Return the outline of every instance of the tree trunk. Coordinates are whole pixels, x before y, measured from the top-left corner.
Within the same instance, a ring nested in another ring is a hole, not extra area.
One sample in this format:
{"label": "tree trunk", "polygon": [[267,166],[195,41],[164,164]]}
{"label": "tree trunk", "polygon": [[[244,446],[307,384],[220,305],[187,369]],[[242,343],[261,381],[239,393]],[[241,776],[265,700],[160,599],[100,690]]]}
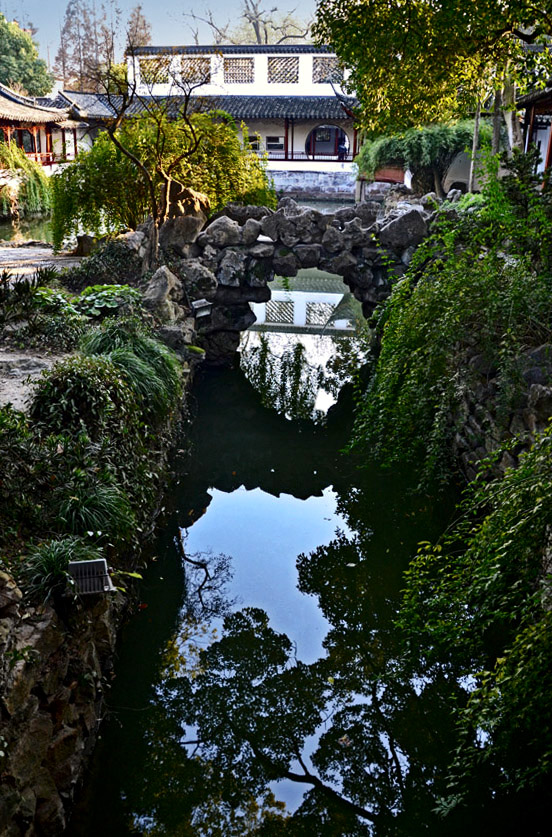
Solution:
{"label": "tree trunk", "polygon": [[152,220],[152,225],[150,231],[150,249],[148,261],[148,268],[154,270],[157,268],[159,260],[159,221],[155,216]]}
{"label": "tree trunk", "polygon": [[436,194],[438,199],[444,199],[445,195],[442,183],[441,177],[437,168],[433,167],[432,169],[434,186],[434,190]]}
{"label": "tree trunk", "polygon": [[472,145],[471,156],[470,171],[468,185],[468,192],[474,192],[475,176],[476,160],[479,144],[479,132],[481,108],[481,102],[478,98],[474,121],[474,127]]}
{"label": "tree trunk", "polygon": [[515,85],[511,82],[506,82],[504,86],[502,98],[502,106],[503,116],[507,127],[509,143],[511,149],[515,149],[523,150],[523,136],[520,122],[515,104]]}
{"label": "tree trunk", "polygon": [[493,126],[492,145],[491,150],[493,155],[498,153],[500,148],[501,110],[501,104],[502,100],[501,91],[497,90],[494,97],[493,116]]}

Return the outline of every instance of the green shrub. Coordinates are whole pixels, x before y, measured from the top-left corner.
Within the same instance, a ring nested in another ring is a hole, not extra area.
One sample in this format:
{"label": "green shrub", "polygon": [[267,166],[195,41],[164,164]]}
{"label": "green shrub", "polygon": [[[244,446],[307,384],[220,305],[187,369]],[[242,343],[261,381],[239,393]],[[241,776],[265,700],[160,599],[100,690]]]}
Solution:
{"label": "green shrub", "polygon": [[461,509],[462,515],[438,545],[424,543],[406,574],[406,587],[400,612],[399,627],[416,677],[434,676],[440,670],[459,679],[468,677],[473,684],[466,708],[458,707],[460,739],[454,754],[452,793],[462,792],[465,781],[483,765],[495,788],[522,790],[548,780],[552,753],[552,729],[550,725],[552,682],[550,663],[551,644],[550,523],[552,517],[551,468],[552,458],[552,426],[537,438],[531,450],[521,457],[518,467],[507,471],[504,478],[489,482],[481,477],[470,486]]}
{"label": "green shrub", "polygon": [[153,366],[140,358],[132,351],[124,347],[120,347],[113,350],[106,356],[112,364],[118,368],[130,387],[135,392],[143,412],[149,419],[159,420],[168,413],[175,399],[175,392],[168,389],[165,381],[160,378]]}
{"label": "green shrub", "polygon": [[129,309],[140,308],[142,296],[139,291],[126,285],[112,284],[114,285],[97,285],[86,287],[75,301],[76,309],[82,314],[92,317],[99,317],[109,315],[118,314],[121,308]]}
{"label": "green shrub", "polygon": [[27,276],[23,275],[14,275],[11,271],[3,270],[0,274],[0,328],[10,323],[30,318],[35,310],[36,306],[36,297],[39,281],[36,274]]}
{"label": "green shrub", "polygon": [[32,548],[22,562],[17,575],[25,593],[30,599],[46,603],[59,597],[73,581],[68,571],[68,565],[70,561],[91,560],[101,557],[101,550],[85,543],[80,539],[75,537],[68,537],[57,540],[49,540]]}
{"label": "green shrub", "polygon": [[81,344],[81,349],[84,354],[93,356],[98,355],[108,354],[118,349],[124,349],[133,353],[144,363],[148,364],[155,372],[168,393],[180,393],[182,368],[179,360],[175,353],[153,337],[150,332],[141,321],[135,318],[119,318],[103,322],[100,328],[90,332],[83,340]]}
{"label": "green shrub", "polygon": [[[266,160],[251,150],[246,127],[242,126],[242,139],[234,121],[224,112],[193,113],[190,120],[181,119],[161,109],[156,113],[144,113],[139,117],[124,120],[118,132],[118,139],[142,164],[150,175],[153,188],[159,199],[164,181],[162,173],[170,171],[172,179],[208,196],[213,211],[218,211],[230,201],[276,206],[276,196],[266,172]],[[97,234],[113,233],[130,227],[134,229],[152,213],[149,186],[138,167],[117,149],[106,133],[101,132],[90,150],[53,177],[53,213],[52,226],[55,246],[59,249],[63,240],[80,229]]]}
{"label": "green shrub", "polygon": [[78,315],[79,311],[63,292],[45,287],[38,287],[34,295],[34,302],[37,308],[47,314],[60,314],[65,316]]}
{"label": "green shrub", "polygon": [[82,261],[78,266],[68,270],[60,278],[66,287],[75,292],[79,292],[89,286],[102,285],[136,285],[142,275],[142,259],[120,241],[115,240],[108,242]]}
{"label": "green shrub", "polygon": [[63,528],[72,534],[114,541],[126,540],[130,538],[136,525],[136,521],[128,498],[124,491],[116,485],[103,483],[78,470],[69,482],[56,490],[52,501],[59,523],[63,524]]}
{"label": "green shrub", "polygon": [[42,375],[34,385],[34,391],[30,414],[32,418],[53,433],[69,433],[76,434],[83,431],[94,441],[112,436],[115,442],[130,436],[136,428],[137,418],[133,394],[117,367],[104,357],[77,357],[68,358],[55,364],[52,369]]}
{"label": "green shrub", "polygon": [[26,348],[37,347],[62,352],[70,352],[76,348],[86,330],[89,320],[79,315],[68,315],[60,314],[40,315],[33,317],[32,323],[23,328],[19,328],[13,338],[18,345]]}
{"label": "green shrub", "polygon": [[0,199],[1,213],[5,216],[9,217],[15,213],[22,214],[29,212],[41,212],[48,211],[51,206],[51,193],[50,182],[41,165],[29,159],[23,150],[18,147],[14,142],[0,142],[0,168],[9,170],[20,177],[21,183],[17,196],[10,197],[7,189],[0,190]]}
{"label": "green shrub", "polygon": [[[408,129],[404,132],[388,135],[379,136],[364,143],[355,161],[361,173],[369,177],[373,177],[377,169],[388,165],[411,169],[421,191],[437,190],[438,196],[443,196],[442,180],[457,154],[471,148],[474,128],[474,120],[463,120],[446,124],[438,123]],[[489,122],[481,121],[479,131],[479,143],[490,145],[492,130]]]}

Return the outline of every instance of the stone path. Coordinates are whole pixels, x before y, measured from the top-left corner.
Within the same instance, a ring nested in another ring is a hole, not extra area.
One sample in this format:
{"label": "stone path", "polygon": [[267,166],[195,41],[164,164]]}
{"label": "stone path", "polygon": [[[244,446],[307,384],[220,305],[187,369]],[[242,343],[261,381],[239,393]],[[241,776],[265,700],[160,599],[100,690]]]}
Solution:
{"label": "stone path", "polygon": [[[52,366],[60,356],[39,350],[30,352],[16,351],[0,348],[0,407],[10,402],[16,409],[27,410],[28,402],[32,381],[46,369]],[[28,244],[16,246],[2,243],[0,247],[0,271],[6,270],[18,275],[33,273],[39,267],[53,266],[59,271],[79,264],[82,258],[68,255],[54,254],[52,248],[40,243],[33,246]]]}
{"label": "stone path", "polygon": [[29,397],[33,381],[46,369],[50,368],[58,360],[65,356],[63,355],[50,354],[45,351],[35,351],[30,352],[18,351],[12,351],[0,348],[0,407],[4,406],[10,402],[15,409],[25,411],[29,405]]}
{"label": "stone path", "polygon": [[32,273],[39,267],[54,267],[60,271],[66,268],[73,267],[80,263],[81,257],[62,254],[54,254],[52,248],[43,244],[31,245],[27,244],[18,246],[0,245],[0,271],[7,270],[16,274],[27,274]]}

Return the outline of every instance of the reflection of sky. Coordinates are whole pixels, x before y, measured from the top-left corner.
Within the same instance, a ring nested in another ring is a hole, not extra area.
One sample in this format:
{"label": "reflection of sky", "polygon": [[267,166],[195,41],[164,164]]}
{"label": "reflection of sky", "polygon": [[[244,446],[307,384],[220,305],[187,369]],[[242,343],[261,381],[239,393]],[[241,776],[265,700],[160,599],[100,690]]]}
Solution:
{"label": "reflection of sky", "polygon": [[188,553],[211,551],[232,556],[233,579],[229,588],[230,597],[239,596],[237,607],[252,606],[267,610],[272,628],[288,635],[297,645],[297,657],[306,662],[312,662],[322,654],[321,644],[329,625],[318,609],[315,598],[301,594],[297,589],[296,557],[303,552],[309,552],[331,540],[337,527],[348,532],[345,521],[335,512],[336,498],[331,488],[326,489],[322,496],[300,500],[285,494],[275,497],[258,489],[248,491],[242,487],[228,494],[212,488],[209,493],[214,497],[206,514],[189,529],[185,548]]}
{"label": "reflection of sky", "polygon": [[[233,578],[228,590],[230,598],[239,597],[235,608],[248,606],[261,608],[268,613],[271,627],[286,634],[296,645],[298,658],[307,663],[313,662],[323,654],[322,642],[330,625],[318,609],[316,599],[302,594],[297,589],[296,557],[301,553],[309,552],[331,541],[337,527],[346,532],[350,531],[345,522],[336,512],[336,496],[330,487],[320,496],[301,500],[286,494],[275,497],[257,488],[249,491],[242,487],[230,493],[209,489],[213,498],[206,513],[188,531],[185,546],[187,553],[210,551],[214,553],[224,552],[232,557]],[[292,811],[299,806],[307,788],[287,780],[271,783],[272,790]],[[307,754],[315,750],[317,735],[304,748]]]}

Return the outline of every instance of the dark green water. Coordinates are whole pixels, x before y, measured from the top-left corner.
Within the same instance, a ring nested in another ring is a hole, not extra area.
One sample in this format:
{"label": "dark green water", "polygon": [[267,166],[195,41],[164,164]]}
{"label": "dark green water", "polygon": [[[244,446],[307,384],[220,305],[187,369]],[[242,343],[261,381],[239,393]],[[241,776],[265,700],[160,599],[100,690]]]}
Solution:
{"label": "dark green water", "polygon": [[[108,698],[108,716],[87,783],[68,832],[73,835],[291,834],[270,801],[273,831],[255,831],[260,812],[251,812],[265,787],[238,744],[223,740],[215,763],[212,743],[185,746],[182,740],[197,740],[196,721],[190,706],[212,725],[215,737],[258,712],[276,740],[281,722],[306,761],[336,759],[334,787],[341,789],[358,770],[363,782],[373,772],[373,804],[391,823],[403,804],[414,808],[412,834],[418,833],[419,809],[431,798],[423,789],[446,756],[446,719],[439,716],[438,700],[416,683],[387,686],[375,694],[373,671],[382,674],[393,654],[395,640],[390,625],[401,586],[402,573],[419,540],[436,536],[448,522],[452,504],[407,491],[408,474],[361,471],[340,450],[348,434],[342,418],[326,429],[306,421],[292,422],[259,405],[259,398],[240,371],[210,372],[197,381],[194,393],[197,410],[192,429],[192,456],[177,456],[175,481],[169,500],[172,510],[154,551],[157,557],[141,586],[142,608],[125,628],[117,664],[117,677]],[[223,635],[219,616],[226,599],[237,599],[228,610],[255,608],[229,626],[218,673],[198,696],[188,690],[198,672],[197,651]],[[322,815],[308,796],[305,805],[321,834],[376,834],[362,820],[332,803]],[[197,561],[211,552],[212,580],[194,597],[204,576],[189,565],[185,569],[173,539],[184,529],[186,553]],[[309,789],[305,784],[286,780],[269,784],[276,796],[294,812]],[[404,799],[411,761],[419,762],[422,749],[428,763],[426,774],[418,767],[419,805]],[[247,685],[271,671],[260,707]],[[283,758],[291,743],[287,739],[273,745],[274,759]],[[219,581],[232,572],[234,577],[217,589],[217,556],[222,552],[230,558],[218,560]],[[299,679],[291,697],[285,679],[292,670]]]}
{"label": "dark green water", "polygon": [[27,241],[34,240],[42,241],[52,243],[52,235],[50,219],[42,217],[36,218],[22,219],[16,222],[0,221],[0,241],[14,241],[20,243]]}
{"label": "dark green water", "polygon": [[[438,800],[447,795],[446,781],[456,740],[453,709],[464,704],[470,687],[444,668],[420,676],[401,659],[401,638],[394,624],[404,573],[419,541],[437,538],[451,519],[455,498],[416,493],[408,473],[382,472],[375,463],[362,469],[340,450],[348,434],[347,415],[333,413],[327,426],[286,419],[265,406],[239,369],[206,373],[197,379],[193,394],[196,407],[191,433],[192,455],[177,454],[174,483],[167,497],[167,519],[140,589],[143,604],[124,629],[114,682],[107,699],[107,716],[89,775],[67,833],[73,837],[123,837],[127,835],[222,837],[262,836],[393,837],[492,835],[544,834],[538,800],[497,798],[483,769],[475,769],[466,804],[455,807],[445,820],[434,811]],[[183,540],[186,560],[176,542]]]}

